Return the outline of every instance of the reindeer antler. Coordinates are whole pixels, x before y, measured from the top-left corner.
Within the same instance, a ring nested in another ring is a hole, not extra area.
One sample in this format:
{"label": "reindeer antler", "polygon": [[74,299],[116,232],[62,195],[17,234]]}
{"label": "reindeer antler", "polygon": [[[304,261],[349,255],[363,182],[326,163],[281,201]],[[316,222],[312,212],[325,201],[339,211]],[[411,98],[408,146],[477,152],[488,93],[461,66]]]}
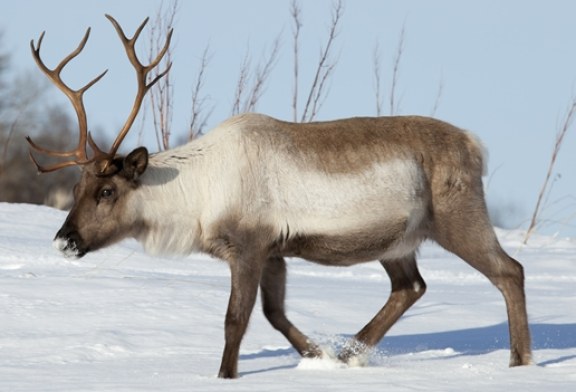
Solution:
{"label": "reindeer antler", "polygon": [[[61,80],[60,73],[65,66],[82,51],[88,39],[90,32],[89,27],[77,48],[60,62],[57,67],[51,70],[43,63],[40,57],[40,48],[45,32],[41,34],[36,47],[31,40],[32,54],[38,66],[46,75],[69,99],[77,113],[79,128],[79,139],[78,146],[74,150],[62,152],[54,151],[43,148],[35,144],[30,137],[26,138],[32,150],[54,157],[65,158],[73,157],[73,159],[49,166],[40,166],[30,150],[30,156],[41,174],[53,171],[69,166],[86,164],[97,160],[103,162],[100,166],[100,174],[106,174],[109,164],[114,157],[120,145],[129,131],[135,120],[148,90],[170,71],[171,62],[164,71],[157,74],[149,83],[147,79],[150,71],[157,67],[169,48],[173,30],[169,31],[163,48],[149,65],[145,66],[138,59],[135,49],[135,44],[141,32],[150,18],[146,18],[136,31],[131,39],[127,38],[118,22],[108,14],[104,15],[111,21],[123,44],[127,55],[136,72],[138,87],[132,110],[114,142],[109,152],[102,151],[93,140],[87,129],[87,121],[83,98],[84,92],[101,79],[108,72],[105,71],[79,90],[74,90],[69,87]],[[87,142],[91,147],[95,156],[89,159],[86,149]]]}
{"label": "reindeer antler", "polygon": [[[77,114],[79,129],[79,139],[77,147],[74,150],[61,152],[49,150],[36,145],[28,135],[26,138],[31,148],[29,155],[40,173],[51,172],[68,166],[86,164],[92,160],[87,157],[86,144],[88,140],[97,155],[102,152],[96,145],[88,134],[87,125],[87,119],[85,109],[83,102],[83,94],[106,74],[107,70],[99,75],[83,87],[77,90],[74,90],[64,83],[60,76],[61,72],[65,66],[83,50],[90,34],[90,28],[88,28],[83,38],[77,48],[66,57],[53,69],[49,69],[43,62],[40,57],[40,50],[45,32],[40,35],[37,46],[32,39],[30,43],[33,57],[39,67],[43,72],[68,98],[72,104]],[[72,157],[73,159],[49,166],[40,166],[32,154],[32,149],[49,156],[64,158],[68,158]]]}
{"label": "reindeer antler", "polygon": [[149,20],[147,17],[136,30],[132,38],[128,38],[119,24],[111,15],[105,14],[113,25],[123,45],[128,58],[130,62],[135,70],[138,88],[131,112],[111,147],[110,151],[107,153],[108,157],[99,168],[100,174],[106,174],[111,160],[115,155],[120,145],[131,128],[135,120],[143,102],[145,96],[149,89],[168,73],[173,63],[169,63],[165,70],[159,73],[149,82],[147,81],[150,71],[156,68],[168,50],[173,32],[173,28],[169,30],[164,46],[153,61],[146,66],[141,63],[136,53],[135,45],[142,31]]}
{"label": "reindeer antler", "polygon": [[158,74],[148,83],[147,78],[150,71],[158,65],[167,51],[169,47],[173,31],[173,29],[169,30],[164,46],[153,61],[149,65],[145,66],[140,62],[136,54],[135,48],[135,44],[141,32],[150,18],[146,18],[136,31],[134,35],[131,39],[127,38],[118,22],[112,16],[105,14],[113,25],[124,46],[127,55],[136,72],[137,81],[138,85],[138,89],[131,113],[112,146],[109,153],[113,156],[134,122],[146,94],[150,88],[169,72],[172,63],[169,63],[166,69],[162,72]]}

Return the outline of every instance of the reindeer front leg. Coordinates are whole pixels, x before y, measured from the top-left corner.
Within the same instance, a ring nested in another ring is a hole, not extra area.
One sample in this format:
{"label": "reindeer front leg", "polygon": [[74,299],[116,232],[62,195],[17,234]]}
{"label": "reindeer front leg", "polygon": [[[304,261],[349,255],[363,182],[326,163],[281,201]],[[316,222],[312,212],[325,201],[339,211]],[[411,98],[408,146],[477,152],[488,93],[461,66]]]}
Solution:
{"label": "reindeer front leg", "polygon": [[262,262],[258,259],[253,259],[237,258],[230,262],[231,274],[231,292],[225,322],[225,345],[219,375],[220,378],[238,378],[238,362],[240,346],[243,337],[246,331],[251,313],[253,309],[257,295],[262,269]]}
{"label": "reindeer front leg", "polygon": [[297,328],[292,323],[287,317],[285,311],[286,277],[286,267],[284,259],[280,257],[273,257],[268,259],[263,269],[260,283],[262,304],[265,316],[273,327],[284,335],[301,356],[306,357],[313,358],[322,357],[322,350]]}

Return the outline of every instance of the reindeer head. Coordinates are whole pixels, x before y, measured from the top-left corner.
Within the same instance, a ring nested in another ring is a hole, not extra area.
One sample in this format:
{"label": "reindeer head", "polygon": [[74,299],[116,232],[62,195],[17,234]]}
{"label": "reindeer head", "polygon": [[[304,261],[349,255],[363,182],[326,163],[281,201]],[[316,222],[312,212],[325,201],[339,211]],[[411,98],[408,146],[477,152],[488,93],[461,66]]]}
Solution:
{"label": "reindeer head", "polygon": [[[81,257],[88,252],[118,241],[137,230],[139,222],[126,217],[134,214],[126,214],[127,203],[133,190],[138,187],[140,177],[146,169],[148,161],[148,151],[143,147],[137,148],[125,157],[118,156],[116,152],[133,124],[148,90],[169,71],[171,64],[163,71],[148,81],[148,73],[158,65],[168,49],[173,31],[169,31],[164,47],[152,62],[144,67],[135,53],[135,43],[147,22],[148,18],[140,25],[131,39],[127,38],[119,24],[111,16],[106,15],[113,25],[124,46],[127,55],[136,72],[138,89],[132,110],[109,151],[105,152],[99,148],[88,131],[87,119],[82,95],[105,75],[106,70],[83,87],[77,90],[72,89],[62,81],[60,74],[63,68],[82,51],[89,37],[90,29],[88,29],[78,47],[66,57],[53,69],[49,69],[40,59],[40,48],[44,35],[44,31],[40,36],[37,47],[31,40],[31,50],[36,63],[46,76],[68,97],[76,112],[79,126],[79,142],[74,150],[61,152],[49,150],[36,145],[29,136],[27,140],[30,145],[30,156],[40,173],[51,172],[65,167],[77,165],[82,168],[81,179],[74,189],[74,204],[64,224],[55,236],[54,245],[68,257]],[[31,150],[53,157],[68,159],[48,166],[39,165]],[[89,143],[93,154],[90,158],[86,150]]]}
{"label": "reindeer head", "polygon": [[132,192],[139,186],[139,178],[146,169],[148,158],[148,153],[144,146],[136,149],[125,157],[119,156],[107,162],[107,173],[103,175],[97,162],[85,164],[79,183],[74,186],[74,204],[65,222],[56,235],[54,241],[54,246],[68,257],[81,257],[90,251],[104,247],[120,240],[142,228],[143,223],[139,222],[127,210]]}

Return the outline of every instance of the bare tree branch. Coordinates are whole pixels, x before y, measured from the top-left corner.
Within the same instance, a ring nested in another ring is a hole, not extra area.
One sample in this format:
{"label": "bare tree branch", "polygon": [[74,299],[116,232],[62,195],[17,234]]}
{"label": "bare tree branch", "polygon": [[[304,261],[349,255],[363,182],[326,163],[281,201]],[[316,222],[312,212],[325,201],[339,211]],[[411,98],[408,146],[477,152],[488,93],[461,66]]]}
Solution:
{"label": "bare tree branch", "polygon": [[339,0],[333,4],[332,19],[329,29],[329,33],[325,47],[321,50],[318,65],[316,71],[303,111],[301,118],[301,122],[312,121],[315,117],[318,110],[318,103],[325,93],[324,88],[326,82],[334,69],[336,62],[330,62],[331,50],[337,37],[340,23],[344,9],[342,0]]}
{"label": "bare tree branch", "polygon": [[241,66],[236,88],[234,102],[232,108],[232,115],[239,114],[241,110],[242,98],[244,94],[246,87],[247,81],[249,77],[250,62],[250,58],[249,49],[247,49]]}
{"label": "bare tree branch", "polygon": [[392,78],[390,92],[389,101],[390,115],[395,115],[398,110],[398,105],[396,97],[397,91],[396,93],[398,83],[400,64],[402,57],[404,49],[405,31],[405,24],[403,24],[400,34],[395,58],[394,58]]}
{"label": "bare tree branch", "polygon": [[537,201],[529,226],[524,239],[524,244],[526,244],[533,233],[537,226],[542,206],[542,202],[546,196],[549,183],[552,177],[553,169],[567,132],[571,127],[576,116],[576,97],[574,97],[569,107],[562,126],[556,135],[556,139],[549,164],[545,179],[543,183],[537,199]]}
{"label": "bare tree branch", "polygon": [[205,106],[209,97],[201,96],[201,90],[203,89],[205,81],[205,73],[211,58],[209,51],[209,43],[205,48],[202,55],[196,81],[192,89],[191,117],[188,140],[191,140],[202,134],[206,125],[207,121],[214,109],[214,106],[205,114]]}
{"label": "bare tree branch", "polygon": [[[170,73],[169,73],[152,87],[149,96],[152,110],[154,126],[156,131],[158,146],[159,150],[166,150],[170,148],[170,141],[173,110],[173,86]],[[162,1],[150,30],[149,37],[150,46],[149,55],[149,61],[152,62],[159,51],[163,48],[165,41],[165,35],[174,25],[177,12],[179,7],[178,0],[171,0],[166,10],[164,9],[165,3]],[[165,69],[172,61],[172,48],[169,47],[161,62],[162,66],[155,68],[150,76],[152,80],[158,76],[161,70]]]}
{"label": "bare tree branch", "polygon": [[438,86],[437,92],[432,110],[431,111],[430,116],[433,117],[435,116],[439,106],[443,94],[444,86],[444,79],[442,75],[441,77]]}
{"label": "bare tree branch", "polygon": [[298,118],[298,98],[299,76],[299,42],[300,30],[302,26],[301,17],[301,9],[299,4],[297,0],[293,0],[291,4],[291,14],[293,22],[293,77],[294,77],[292,105],[293,117],[293,121],[296,122]]}
{"label": "bare tree branch", "polygon": [[328,90],[324,91],[326,83],[334,70],[336,65],[336,62],[326,66],[325,71],[320,82],[318,86],[318,94],[315,95],[314,99],[310,113],[310,121],[315,119],[323,103],[328,95]]}
{"label": "bare tree branch", "polygon": [[265,62],[260,64],[253,75],[253,83],[247,100],[244,104],[244,112],[254,111],[258,102],[261,97],[264,90],[265,84],[271,72],[276,64],[278,58],[280,46],[280,36],[277,36],[272,45]]}
{"label": "bare tree branch", "polygon": [[381,55],[380,44],[377,42],[374,47],[373,54],[374,92],[375,94],[376,112],[377,117],[382,115],[382,106],[383,102],[382,98],[381,79]]}
{"label": "bare tree branch", "polygon": [[248,48],[241,66],[234,97],[232,109],[232,115],[255,110],[258,102],[264,91],[266,82],[277,62],[280,49],[280,35],[274,41],[271,48],[264,59],[256,68],[252,69],[251,63],[250,51]]}

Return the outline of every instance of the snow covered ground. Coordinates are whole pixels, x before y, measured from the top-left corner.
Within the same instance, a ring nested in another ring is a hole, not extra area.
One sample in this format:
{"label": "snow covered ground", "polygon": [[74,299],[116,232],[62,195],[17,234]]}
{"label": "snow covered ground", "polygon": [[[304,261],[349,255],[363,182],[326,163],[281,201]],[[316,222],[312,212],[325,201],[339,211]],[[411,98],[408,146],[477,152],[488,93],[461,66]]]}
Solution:
{"label": "snow covered ground", "polygon": [[[229,287],[228,265],[197,254],[184,259],[154,258],[144,255],[137,243],[126,242],[75,261],[66,260],[51,247],[51,240],[65,217],[65,213],[41,206],[0,204],[0,391],[290,391],[294,390],[333,391],[476,391],[573,391],[576,383],[576,239],[535,237],[528,247],[521,247],[521,232],[498,232],[506,249],[525,265],[535,366],[508,369],[508,336],[503,298],[488,281],[455,257],[430,243],[421,248],[420,269],[428,285],[428,293],[406,314],[370,356],[366,367],[349,368],[329,360],[301,360],[280,334],[272,329],[257,308],[241,349],[240,367],[241,379],[230,381],[216,379],[223,342],[223,322]],[[390,283],[377,262],[348,268],[329,268],[297,260],[290,261],[287,310],[296,325],[327,348],[335,350],[366,323],[385,302]]]}

